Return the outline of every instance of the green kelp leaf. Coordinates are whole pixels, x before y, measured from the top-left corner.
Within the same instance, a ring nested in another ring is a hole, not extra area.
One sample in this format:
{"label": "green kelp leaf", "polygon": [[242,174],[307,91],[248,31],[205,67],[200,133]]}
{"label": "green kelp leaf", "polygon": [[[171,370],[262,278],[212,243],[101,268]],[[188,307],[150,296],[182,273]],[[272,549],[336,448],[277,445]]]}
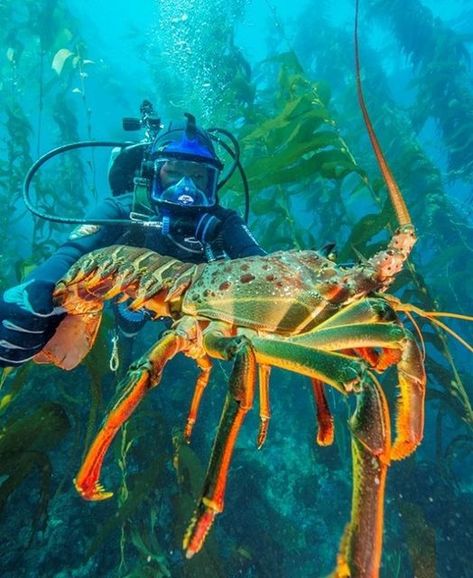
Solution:
{"label": "green kelp leaf", "polygon": [[293,100],[288,102],[284,108],[280,116],[287,121],[292,121],[297,120],[304,121],[308,117],[305,115],[320,111],[327,112],[325,108],[315,103],[314,102],[311,94],[305,94]]}
{"label": "green kelp leaf", "polygon": [[[382,214],[368,214],[361,219],[358,223],[354,225],[348,242],[347,243],[350,247],[354,247],[359,251],[365,253],[368,242],[377,234],[384,229],[388,222],[388,219],[384,218]],[[345,249],[342,252],[343,255]]]}
{"label": "green kelp leaf", "polygon": [[429,525],[421,509],[418,505],[404,501],[399,504],[405,531],[407,545],[412,563],[415,578],[431,578],[436,575],[436,560],[435,531],[433,527]]}
{"label": "green kelp leaf", "polygon": [[[340,252],[340,258],[342,261],[348,259],[353,253],[353,247],[363,254],[370,256],[375,253],[371,250],[367,252],[367,246],[370,240],[387,227],[393,212],[389,201],[386,201],[381,212],[377,214],[371,214],[367,215],[354,225],[350,237],[345,245]],[[380,248],[386,247],[386,243],[382,243]]]}
{"label": "green kelp leaf", "polygon": [[[176,470],[176,477],[179,488],[179,492],[173,498],[173,509],[171,518],[173,535],[177,544],[182,544],[182,538],[189,523],[190,516],[195,508],[195,497],[200,494],[205,470],[198,456],[190,446],[183,442],[181,435],[174,435],[173,440],[175,448],[175,457],[173,463]],[[229,576],[224,564],[220,557],[221,548],[218,546],[214,532],[210,532],[206,540],[205,547],[182,567],[182,578],[193,578],[197,577],[214,578],[225,578]]]}
{"label": "green kelp leaf", "polygon": [[412,286],[413,282],[412,273],[406,269],[401,270],[396,276],[392,286],[393,287],[389,291],[397,294],[402,288]]}
{"label": "green kelp leaf", "polygon": [[298,124],[310,122],[315,123],[318,119],[319,123],[331,121],[328,112],[324,107],[314,105],[311,95],[305,95],[288,101],[281,112],[275,117],[269,119],[261,123],[252,131],[244,136],[242,140],[242,148],[253,143],[261,142],[277,147],[286,142],[288,138]]}
{"label": "green kelp leaf", "polygon": [[[147,534],[141,531],[143,529],[131,526],[130,531],[130,537],[133,544],[148,565],[153,564],[153,578],[171,578],[172,576],[169,568],[169,564],[164,547],[157,540],[153,526],[151,533]],[[140,576],[138,573],[136,576]],[[127,575],[130,577],[133,575]]]}
{"label": "green kelp leaf", "polygon": [[[33,130],[31,123],[29,119],[19,105],[7,106],[5,111],[8,117],[7,122],[10,138],[17,140],[20,143],[24,142],[27,135],[31,134]],[[19,174],[18,176],[22,175],[21,171],[18,167]]]}
{"label": "green kelp leaf", "polygon": [[59,443],[70,429],[70,423],[66,413],[61,405],[51,402],[46,402],[32,413],[18,417],[10,418],[3,427],[0,438],[0,476],[6,476],[5,480],[0,487],[0,512],[12,493],[30,474],[35,468],[40,477],[36,510],[32,520],[32,535],[38,527],[43,527],[46,518],[49,499],[49,490],[53,469],[47,453]]}
{"label": "green kelp leaf", "polygon": [[234,108],[235,104],[235,101],[240,104],[244,104],[250,106],[254,100],[256,92],[256,88],[255,84],[251,83],[249,77],[248,77],[240,71],[238,71],[226,87],[223,97],[222,104],[226,105],[226,108]]}
{"label": "green kelp leaf", "polygon": [[304,120],[296,124],[287,138],[286,141],[280,144],[280,148],[286,148],[291,149],[298,146],[301,143],[307,143],[316,138],[340,145],[339,139],[336,140],[337,135],[332,131],[320,131],[316,133],[317,129],[320,128],[323,123],[319,117],[315,117],[312,115],[308,115]]}
{"label": "green kelp leaf", "polygon": [[15,261],[14,265],[16,276],[18,282],[22,282],[33,270],[37,268],[37,261],[35,262],[29,259],[25,260],[22,259]]}
{"label": "green kelp leaf", "polygon": [[364,170],[359,167],[359,172],[358,170],[352,179],[347,179],[343,181],[342,195],[348,196],[346,206],[349,207],[351,203],[356,207],[359,203],[372,202],[372,192],[367,181],[367,176]]}
{"label": "green kelp leaf", "polygon": [[352,173],[354,169],[355,165],[350,161],[339,162],[334,162],[330,161],[321,164],[320,171],[321,176],[328,179],[339,180]]}
{"label": "green kelp leaf", "polygon": [[[437,349],[439,353],[443,355],[445,350],[444,344],[437,333],[432,331],[427,320],[420,326],[424,329],[422,332],[424,343],[432,348]],[[441,366],[431,366],[431,361],[429,358],[428,363],[428,369],[433,371],[439,383],[443,383],[440,379],[440,373],[436,370]],[[451,376],[445,368],[445,372],[442,374],[446,384],[451,380]],[[435,371],[432,370],[435,367]]]}
{"label": "green kelp leaf", "polygon": [[[435,306],[430,299],[428,295],[422,291],[416,286],[414,288],[405,290],[402,295],[402,301],[414,304],[419,307],[425,310],[430,310],[436,307]],[[430,322],[426,319],[419,318],[418,322],[422,327],[422,324],[427,324],[425,325],[430,326]],[[422,277],[415,270],[414,275],[414,279],[419,278],[420,281],[419,286],[422,281]]]}
{"label": "green kelp leaf", "polygon": [[322,81],[320,82],[313,83],[314,97],[316,96],[324,106],[328,106],[331,99],[331,86],[327,83]]}
{"label": "green kelp leaf", "polygon": [[152,560],[148,561],[146,560],[144,561],[140,561],[133,570],[125,575],[120,575],[124,578],[164,578],[168,575],[162,573],[162,569],[158,566]]}
{"label": "green kelp leaf", "polygon": [[[3,371],[1,381],[1,389],[3,394],[0,400],[0,416],[6,411],[17,396],[26,382],[32,368],[32,364],[30,363],[22,366],[17,369],[13,370],[10,368],[5,368]],[[4,394],[4,389],[8,391]]]}
{"label": "green kelp leaf", "polygon": [[342,148],[334,148],[329,150],[324,150],[317,152],[316,156],[322,168],[324,165],[331,166],[338,163],[342,166],[349,165],[353,167],[353,170],[357,169],[357,165],[353,161],[352,157]]}
{"label": "green kelp leaf", "polygon": [[[470,424],[468,417],[468,409],[456,395],[450,390],[441,391],[432,387],[428,387],[426,393],[427,401],[435,400],[441,402],[443,406],[449,410],[449,415],[454,415],[463,422]],[[448,383],[451,378],[445,370],[439,372],[446,374],[446,380],[442,383]],[[436,379],[438,374],[438,367],[434,373]]]}
{"label": "green kelp leaf", "polygon": [[46,402],[33,412],[18,418],[15,417],[8,420],[0,438],[0,456],[4,456],[9,455],[18,457],[21,453],[25,452],[28,454],[35,451],[47,451],[54,447],[64,436],[70,428],[69,420],[63,407],[59,404],[52,402]]}
{"label": "green kelp leaf", "polygon": [[75,54],[68,49],[64,48],[59,50],[58,50],[54,56],[51,68],[59,75],[57,76],[61,75],[65,62],[72,56]]}
{"label": "green kelp leaf", "polygon": [[276,171],[268,169],[248,179],[251,191],[256,191],[278,185],[282,185],[290,183],[297,182],[302,178],[308,176],[314,172],[310,168],[306,166],[305,170],[300,166],[290,169],[284,167]]}
{"label": "green kelp leaf", "polygon": [[258,160],[248,171],[248,177],[250,188],[254,191],[279,184],[298,183],[306,178],[319,176],[324,174],[323,171],[330,172],[331,178],[340,179],[353,172],[360,172],[359,166],[355,165],[348,154],[335,149],[327,151],[320,151],[307,159],[302,158],[298,163],[292,166],[287,166],[288,163],[284,162],[284,155],[275,155],[272,160],[273,166],[269,164],[267,159],[260,164]]}
{"label": "green kelp leaf", "polygon": [[104,377],[110,372],[110,363],[109,336],[114,325],[114,320],[111,314],[103,314],[99,331],[96,340],[92,349],[84,359],[82,363],[87,369],[90,376],[88,383],[90,390],[90,406],[85,438],[84,443],[84,448],[88,447],[95,434],[98,418],[102,404],[102,386]]}
{"label": "green kelp leaf", "polygon": [[274,209],[278,210],[274,206],[274,198],[268,199],[269,198],[256,197],[251,204],[251,210],[254,215],[275,215]]}
{"label": "green kelp leaf", "polygon": [[[298,138],[299,135],[293,135],[293,138],[287,141],[282,149],[270,158],[265,160],[273,163],[273,166],[277,162],[289,165],[299,161],[303,157],[308,158],[309,155],[317,154],[322,166],[326,163],[339,163],[344,165],[355,166],[350,155],[344,151],[340,139],[336,133],[332,131],[324,131],[320,130],[314,134],[308,134],[304,140]],[[258,165],[258,170],[262,169]]]}
{"label": "green kelp leaf", "polygon": [[[69,44],[75,35],[69,28],[65,27],[54,30],[54,34],[52,39],[51,37],[51,46],[48,44],[44,44],[42,45],[52,52],[55,48],[59,49],[60,46],[64,46]],[[45,40],[46,39],[42,38],[43,44]]]}
{"label": "green kelp leaf", "polygon": [[288,94],[291,90],[293,84],[292,79],[295,73],[300,75],[303,74],[303,69],[294,51],[290,51],[285,53],[272,56],[262,62],[261,64],[279,64],[278,77],[277,82],[279,86],[279,92],[276,96],[278,101],[282,101],[286,99]]}
{"label": "green kelp leaf", "polygon": [[[341,143],[337,136],[329,131],[320,131],[312,135],[312,127],[307,130],[303,127],[297,127],[281,145],[281,143],[275,148],[267,146],[264,152],[250,149],[245,146],[244,155],[245,159],[249,159],[244,161],[246,172],[249,178],[255,175],[261,176],[268,172],[272,172],[279,169],[284,169],[289,166],[307,159],[307,157],[328,147],[336,147],[340,148]],[[241,184],[236,182],[236,186],[241,189]],[[303,136],[303,132],[308,133]]]}
{"label": "green kelp leaf", "polygon": [[299,73],[303,73],[304,71],[302,66],[295,52],[291,50],[283,53],[273,55],[264,60],[262,63],[280,63],[284,67]]}
{"label": "green kelp leaf", "polygon": [[310,230],[304,229],[295,229],[295,239],[297,243],[301,248],[306,249],[315,250],[319,243],[314,234]]}
{"label": "green kelp leaf", "polygon": [[96,535],[91,541],[84,557],[88,559],[94,555],[100,548],[106,540],[110,539],[111,533],[118,531],[127,520],[131,519],[144,502],[155,489],[160,487],[166,466],[165,461],[163,456],[153,457],[150,467],[142,471],[127,475],[128,496],[125,502],[119,505],[115,514],[98,526]]}
{"label": "green kelp leaf", "polygon": [[275,219],[267,227],[264,234],[261,239],[262,245],[271,252],[277,250],[289,250],[294,248],[295,241],[293,234],[286,217],[283,218]]}

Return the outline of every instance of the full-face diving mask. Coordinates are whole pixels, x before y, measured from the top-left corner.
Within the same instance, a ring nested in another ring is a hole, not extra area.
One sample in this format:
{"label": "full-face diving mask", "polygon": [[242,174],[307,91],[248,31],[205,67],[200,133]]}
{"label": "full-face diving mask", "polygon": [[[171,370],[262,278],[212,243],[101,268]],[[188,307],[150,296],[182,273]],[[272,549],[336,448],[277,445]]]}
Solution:
{"label": "full-face diving mask", "polygon": [[217,200],[217,187],[220,170],[210,163],[161,157],[154,162],[154,179],[151,194],[152,200],[162,205],[166,205],[170,207],[182,207],[205,208],[215,205]]}

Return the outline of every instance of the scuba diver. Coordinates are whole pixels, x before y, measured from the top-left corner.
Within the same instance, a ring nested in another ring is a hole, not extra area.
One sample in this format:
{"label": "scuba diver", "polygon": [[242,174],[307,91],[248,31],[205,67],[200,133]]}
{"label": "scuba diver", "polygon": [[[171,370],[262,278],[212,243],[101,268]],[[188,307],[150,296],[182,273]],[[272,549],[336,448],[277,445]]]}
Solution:
{"label": "scuba diver", "polygon": [[[6,290],[0,298],[0,367],[17,367],[31,359],[41,350],[53,335],[65,313],[53,304],[52,293],[56,283],[81,256],[93,250],[116,244],[140,246],[186,262],[201,263],[217,259],[234,258],[265,254],[238,213],[219,204],[218,192],[237,167],[246,183],[239,159],[238,144],[232,134],[222,129],[203,129],[197,126],[195,118],[186,112],[186,122],[182,125],[172,125],[163,133],[160,120],[152,116],[152,104],[144,100],[141,110],[142,119],[124,119],[124,128],[128,130],[146,127],[147,137],[141,142],[127,145],[116,151],[109,172],[109,180],[113,195],[102,202],[73,230],[68,239],[50,258],[32,272],[22,284]],[[147,321],[147,313],[142,311],[131,312],[125,302],[114,306],[120,332],[125,338],[132,339]],[[232,169],[221,179],[223,164],[217,155],[212,141],[222,144],[233,158]],[[217,132],[230,137],[238,154],[217,136]]]}

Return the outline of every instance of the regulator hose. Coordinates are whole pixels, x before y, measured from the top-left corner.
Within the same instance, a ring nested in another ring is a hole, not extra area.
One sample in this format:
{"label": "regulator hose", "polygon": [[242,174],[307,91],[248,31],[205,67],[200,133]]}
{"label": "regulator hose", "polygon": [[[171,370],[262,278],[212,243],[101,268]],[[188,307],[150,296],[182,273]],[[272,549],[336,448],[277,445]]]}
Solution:
{"label": "regulator hose", "polygon": [[101,225],[142,225],[141,222],[124,219],[84,219],[60,217],[43,213],[34,206],[30,198],[30,186],[33,178],[42,165],[55,156],[74,149],[94,147],[117,147],[124,148],[130,145],[130,143],[113,141],[81,141],[64,145],[53,149],[36,160],[26,174],[23,184],[23,199],[26,206],[31,213],[38,217],[54,222],[65,224],[73,224],[80,225],[84,224]]}
{"label": "regulator hose", "polygon": [[[33,215],[46,220],[63,224],[82,225],[86,224],[97,225],[155,226],[160,224],[154,221],[143,221],[139,218],[135,219],[83,219],[50,215],[41,211],[35,207],[30,198],[30,189],[32,180],[38,171],[47,161],[56,156],[68,151],[82,148],[113,147],[126,148],[130,146],[130,142],[114,141],[79,141],[58,147],[46,153],[33,163],[26,175],[23,184],[22,196],[26,207]],[[245,196],[245,204],[244,221],[248,223],[249,209],[249,188],[245,173],[239,159],[240,151],[238,142],[230,132],[223,129],[212,128],[207,132],[214,133],[218,132],[228,137],[234,146],[234,150],[220,138],[212,134],[212,139],[219,143],[233,159],[231,169],[224,179],[219,183],[218,188],[223,187],[238,167],[243,184]]]}

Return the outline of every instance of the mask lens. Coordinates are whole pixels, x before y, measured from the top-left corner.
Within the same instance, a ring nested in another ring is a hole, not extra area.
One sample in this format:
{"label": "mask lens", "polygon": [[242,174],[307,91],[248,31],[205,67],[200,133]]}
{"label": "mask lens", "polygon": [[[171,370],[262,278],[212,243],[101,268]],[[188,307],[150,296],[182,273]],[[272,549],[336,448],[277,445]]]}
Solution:
{"label": "mask lens", "polygon": [[194,185],[195,184],[191,178],[188,177],[184,177],[175,184],[170,186],[163,190],[161,197],[162,201],[180,205],[183,206],[207,206],[208,202],[205,193]]}
{"label": "mask lens", "polygon": [[214,205],[216,201],[216,191],[219,171],[210,164],[198,162],[172,159],[160,159],[155,162],[155,172],[156,176],[152,194],[152,198],[156,201],[179,206],[206,207]]}

